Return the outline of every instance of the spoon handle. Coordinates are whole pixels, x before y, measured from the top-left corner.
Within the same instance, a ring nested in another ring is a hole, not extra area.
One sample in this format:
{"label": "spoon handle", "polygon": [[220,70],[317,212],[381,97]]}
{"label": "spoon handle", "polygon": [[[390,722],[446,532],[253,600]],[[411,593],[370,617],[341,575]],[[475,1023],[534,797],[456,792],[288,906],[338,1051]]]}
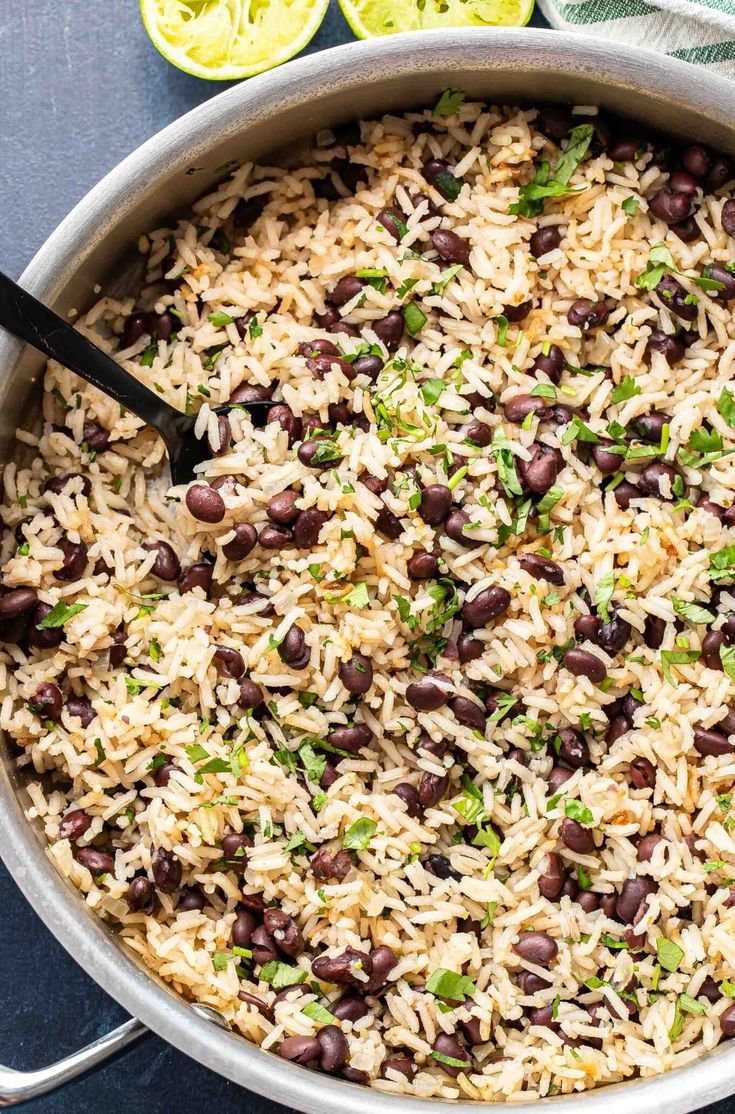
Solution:
{"label": "spoon handle", "polygon": [[170,428],[171,422],[181,418],[181,414],[135,378],[83,335],[0,271],[0,325],[50,358],[58,362],[129,409],[145,422],[160,430]]}

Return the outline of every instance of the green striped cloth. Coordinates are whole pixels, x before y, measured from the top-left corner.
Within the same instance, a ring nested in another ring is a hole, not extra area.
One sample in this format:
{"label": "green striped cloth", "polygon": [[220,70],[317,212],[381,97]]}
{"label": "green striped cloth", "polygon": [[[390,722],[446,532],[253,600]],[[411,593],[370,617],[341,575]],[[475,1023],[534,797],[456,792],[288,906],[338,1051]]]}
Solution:
{"label": "green striped cloth", "polygon": [[735,0],[538,0],[543,12],[553,28],[599,36],[664,52],[675,58],[699,64],[728,77],[735,78]]}

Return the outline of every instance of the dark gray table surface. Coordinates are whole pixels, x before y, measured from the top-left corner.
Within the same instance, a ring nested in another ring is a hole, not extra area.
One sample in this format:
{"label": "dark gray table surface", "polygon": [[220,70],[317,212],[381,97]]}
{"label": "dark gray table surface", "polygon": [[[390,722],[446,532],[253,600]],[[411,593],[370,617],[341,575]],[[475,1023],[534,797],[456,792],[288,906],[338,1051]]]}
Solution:
{"label": "dark gray table surface", "polygon": [[[137,0],[4,0],[0,14],[0,175],[2,186],[2,219],[0,223],[0,269],[16,277],[64,215],[100,177],[141,142],[180,115],[225,87],[188,76],[167,64],[150,45],[139,18]],[[125,1014],[62,949],[26,903],[0,863],[0,1062],[19,1068],[36,1066],[67,1054],[124,1021]],[[169,1113],[186,1114],[208,1108],[220,1114],[285,1114],[285,1108],[241,1090],[152,1036],[120,1058],[93,1074],[25,1107],[37,1114],[102,1111],[107,1114]],[[315,51],[353,39],[334,0],[330,12],[307,51]],[[735,1100],[708,1108],[707,1114],[734,1114]],[[543,27],[543,18],[535,16],[532,23]]]}

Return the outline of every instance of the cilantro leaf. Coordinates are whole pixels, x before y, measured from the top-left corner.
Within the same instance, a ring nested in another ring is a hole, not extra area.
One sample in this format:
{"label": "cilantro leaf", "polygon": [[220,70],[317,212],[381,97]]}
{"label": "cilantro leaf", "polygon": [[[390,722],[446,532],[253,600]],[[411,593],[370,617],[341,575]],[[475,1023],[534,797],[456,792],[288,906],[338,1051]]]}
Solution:
{"label": "cilantro leaf", "polygon": [[367,849],[377,828],[377,822],[368,818],[361,818],[349,827],[346,831],[343,838],[343,848],[349,850],[355,850],[359,851]]}
{"label": "cilantro leaf", "polygon": [[274,990],[279,990],[288,987],[302,984],[307,979],[307,973],[302,969],[273,959],[261,967],[259,974],[260,979],[270,984]]}
{"label": "cilantro leaf", "polygon": [[731,428],[735,428],[735,399],[727,387],[724,387],[717,403],[717,408],[720,414]]}
{"label": "cilantro leaf", "polygon": [[600,617],[604,623],[609,622],[609,610],[608,606],[613,596],[615,585],[615,576],[613,572],[609,572],[601,576],[596,587],[594,603]]}
{"label": "cilantro leaf", "polygon": [[614,389],[611,396],[611,402],[614,404],[627,400],[637,395],[641,394],[641,388],[630,375],[625,375],[623,379]]}
{"label": "cilantro leaf", "polygon": [[475,984],[469,977],[444,968],[437,968],[428,978],[425,985],[427,991],[446,1001],[462,1003],[469,997],[473,996],[476,990]]}
{"label": "cilantro leaf", "polygon": [[712,612],[705,607],[695,602],[689,602],[674,598],[672,601],[674,610],[677,614],[695,624],[708,624],[714,622],[715,616]]}
{"label": "cilantro leaf", "polygon": [[86,609],[87,604],[76,603],[68,605],[61,599],[54,606],[50,612],[36,626],[37,629],[54,629],[62,627],[73,617]]}
{"label": "cilantro leaf", "polygon": [[466,99],[466,93],[459,89],[449,87],[444,90],[432,111],[433,116],[448,116],[456,114]]}
{"label": "cilantro leaf", "polygon": [[423,400],[426,405],[432,405],[436,403],[446,388],[447,384],[442,380],[438,378],[431,378],[422,382],[420,389]]}
{"label": "cilantro leaf", "polygon": [[659,936],[656,941],[657,958],[660,965],[665,970],[672,973],[678,971],[680,965],[684,955],[683,949],[678,945],[662,936]]}

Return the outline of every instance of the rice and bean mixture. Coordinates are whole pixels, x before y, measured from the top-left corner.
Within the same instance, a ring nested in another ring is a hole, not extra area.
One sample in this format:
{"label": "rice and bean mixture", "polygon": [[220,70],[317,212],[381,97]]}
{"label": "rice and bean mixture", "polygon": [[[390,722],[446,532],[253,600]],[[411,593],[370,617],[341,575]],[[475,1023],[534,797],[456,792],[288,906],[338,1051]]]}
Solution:
{"label": "rice and bean mixture", "polygon": [[[31,463],[6,466],[2,563],[2,724],[30,781],[30,817],[43,823],[52,859],[149,967],[189,999],[215,1008],[246,1038],[288,1059],[385,1091],[489,1101],[565,1093],[685,1064],[735,1033],[735,398],[729,388],[735,360],[735,200],[728,200],[732,162],[698,145],[667,147],[637,126],[603,119],[593,108],[491,109],[449,89],[433,108],[318,136],[307,161],[291,170],[242,165],[183,222],[140,239],[148,279],[139,297],[102,298],[78,325],[179,409],[196,410],[213,454],[189,488],[170,488],[162,443],[131,414],[54,363],[48,366],[41,432],[19,432]],[[214,406],[275,399],[266,424],[254,429],[244,407],[218,418]]]}

